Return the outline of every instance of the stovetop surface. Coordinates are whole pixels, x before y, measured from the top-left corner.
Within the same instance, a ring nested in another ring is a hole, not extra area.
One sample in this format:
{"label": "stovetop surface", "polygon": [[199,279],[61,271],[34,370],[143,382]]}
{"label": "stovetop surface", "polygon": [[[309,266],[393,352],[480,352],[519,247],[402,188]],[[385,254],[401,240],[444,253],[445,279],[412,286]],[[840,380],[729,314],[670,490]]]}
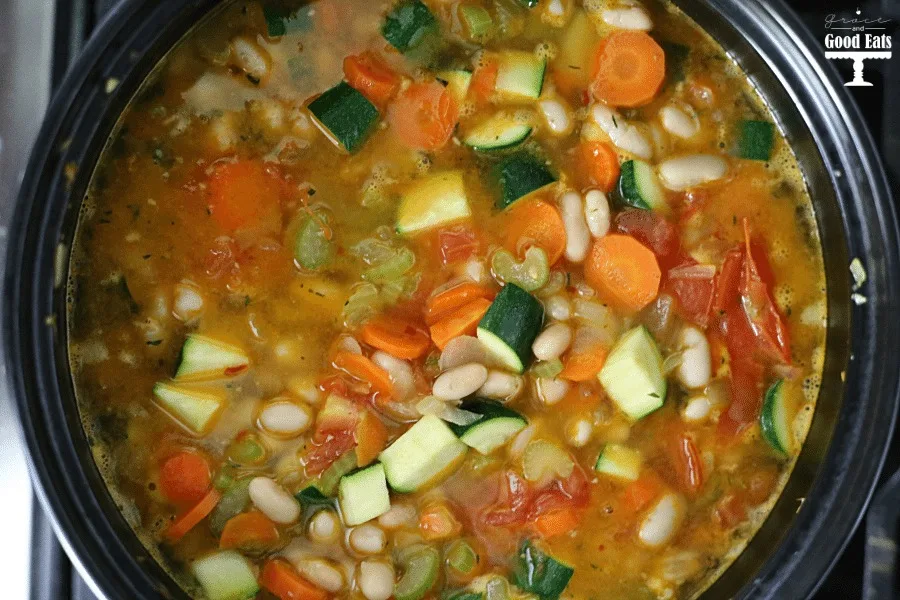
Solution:
{"label": "stovetop surface", "polygon": [[[860,108],[884,159],[896,198],[900,198],[900,112],[888,101],[900,98],[900,58],[885,61],[868,61],[865,68],[866,79],[874,86],[849,88]],[[63,554],[44,516],[36,509],[33,515],[31,600],[97,600]],[[52,58],[49,78],[54,86],[59,83],[72,58],[77,55],[86,38],[116,0],[46,0],[55,3],[56,14],[52,48]],[[820,38],[824,35],[824,22],[826,14],[835,13],[849,16],[858,6],[864,14],[892,19],[891,32],[897,42],[896,28],[900,20],[900,0],[871,0],[855,3],[850,0],[798,0],[790,3],[814,34]],[[816,596],[815,600],[853,600],[862,599],[865,544],[865,527],[861,526]],[[886,465],[884,480],[900,468],[900,442],[895,440]],[[852,78],[852,62],[840,60],[835,66],[847,82]],[[890,597],[900,598],[899,591]]]}

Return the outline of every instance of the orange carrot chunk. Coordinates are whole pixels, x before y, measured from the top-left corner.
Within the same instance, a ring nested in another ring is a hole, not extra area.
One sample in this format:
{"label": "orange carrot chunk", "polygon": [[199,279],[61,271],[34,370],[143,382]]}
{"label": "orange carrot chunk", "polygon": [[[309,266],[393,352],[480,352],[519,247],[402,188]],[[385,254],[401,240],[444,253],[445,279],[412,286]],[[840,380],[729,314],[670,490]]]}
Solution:
{"label": "orange carrot chunk", "polygon": [[226,231],[249,230],[265,233],[275,233],[281,229],[281,217],[280,200],[282,187],[277,175],[259,161],[247,160],[230,163],[221,163],[216,166],[210,178],[208,186],[208,208],[213,219]]}
{"label": "orange carrot chunk", "polygon": [[641,31],[618,31],[605,38],[599,45],[593,61],[591,90],[595,98],[615,107],[637,107],[649,103],[661,88],[665,74],[665,58],[664,51],[652,37]]}
{"label": "orange carrot chunk", "polygon": [[365,411],[356,426],[355,431],[357,466],[362,467],[374,461],[387,444],[388,434],[385,424],[373,413]]}
{"label": "orange carrot chunk", "polygon": [[425,314],[426,322],[431,325],[473,300],[480,298],[490,298],[492,295],[490,290],[474,283],[462,283],[432,296],[426,301],[426,310]]}
{"label": "orange carrot chunk", "polygon": [[380,316],[365,324],[361,331],[361,339],[367,344],[398,358],[411,360],[421,357],[428,349],[431,343],[428,335],[413,323],[400,319],[384,316]]}
{"label": "orange carrot chunk", "polygon": [[402,143],[411,148],[423,150],[437,150],[444,146],[450,137],[459,117],[459,108],[450,91],[437,81],[423,83],[414,83],[400,93],[388,109],[388,121],[391,127]]}
{"label": "orange carrot chunk", "polygon": [[213,487],[203,499],[185,513],[179,516],[169,527],[163,535],[171,542],[176,542],[211,513],[221,498],[221,494]]}
{"label": "orange carrot chunk", "polygon": [[585,279],[596,290],[603,300],[624,311],[637,312],[652,301],[658,294],[661,274],[656,258],[650,250],[628,235],[613,234],[596,240],[585,263]]}
{"label": "orange carrot chunk", "polygon": [[419,522],[419,528],[423,537],[427,540],[435,540],[446,539],[458,536],[463,527],[454,515],[449,506],[442,502],[436,501],[428,504],[423,510],[420,515]]}
{"label": "orange carrot chunk", "polygon": [[220,537],[219,544],[221,549],[238,549],[257,551],[262,551],[275,545],[279,540],[280,536],[276,524],[260,512],[255,512],[240,513],[227,521]]}
{"label": "orange carrot chunk", "polygon": [[564,366],[558,377],[571,381],[579,382],[592,380],[599,373],[603,366],[607,357],[608,351],[603,345],[596,345],[588,348],[570,351],[564,359]]}
{"label": "orange carrot chunk", "polygon": [[620,172],[620,166],[617,153],[609,143],[596,141],[584,141],[578,146],[577,153],[583,178],[587,184],[598,187],[605,192],[610,192],[618,179]]}
{"label": "orange carrot chunk", "polygon": [[506,234],[505,247],[515,254],[520,254],[524,248],[532,245],[540,247],[546,252],[551,265],[560,259],[564,252],[567,240],[564,225],[558,210],[552,205],[540,199],[534,198],[521,200],[512,205],[507,212]]}
{"label": "orange carrot chunk", "polygon": [[474,335],[479,323],[491,305],[491,301],[483,298],[479,298],[463,306],[431,326],[431,337],[436,346],[442,350],[450,340],[462,335]]}
{"label": "orange carrot chunk", "polygon": [[377,107],[382,111],[399,87],[401,79],[379,55],[371,51],[367,51],[357,55],[346,56],[343,62],[343,67],[345,78],[350,85],[362,94]]}
{"label": "orange carrot chunk", "polygon": [[380,394],[384,398],[389,398],[393,393],[393,385],[387,372],[365,356],[347,351],[341,351],[336,354],[333,363],[335,367],[346,372],[353,377],[362,381],[369,383],[373,390]]}
{"label": "orange carrot chunk", "polygon": [[327,600],[331,597],[329,593],[319,588],[299,575],[288,563],[280,559],[272,559],[267,561],[263,568],[260,582],[263,588],[281,600]]}
{"label": "orange carrot chunk", "polygon": [[576,529],[580,523],[583,515],[582,511],[571,509],[573,508],[563,508],[539,516],[534,520],[533,525],[536,532],[545,539],[550,538],[568,533]]}
{"label": "orange carrot chunk", "polygon": [[159,481],[161,490],[168,500],[177,504],[193,504],[201,500],[211,485],[210,469],[207,460],[198,453],[190,451],[181,451],[167,458],[160,468]]}

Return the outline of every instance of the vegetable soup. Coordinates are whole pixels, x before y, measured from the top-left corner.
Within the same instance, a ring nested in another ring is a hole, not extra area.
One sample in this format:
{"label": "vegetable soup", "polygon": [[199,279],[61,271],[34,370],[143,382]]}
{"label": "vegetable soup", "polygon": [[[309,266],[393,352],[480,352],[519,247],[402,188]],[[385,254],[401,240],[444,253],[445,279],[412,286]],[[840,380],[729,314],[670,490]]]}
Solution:
{"label": "vegetable soup", "polygon": [[227,1],[177,45],[137,94],[111,137],[85,199],[73,252],[68,321],[72,370],[84,422],[98,465],[129,525],[190,595],[208,599],[522,600],[691,598],[702,592],[744,548],[780,493],[804,440],[818,391],[825,336],[825,279],[814,213],[792,151],[747,78],[714,41],[671,4],[625,0],[322,0],[310,2]]}

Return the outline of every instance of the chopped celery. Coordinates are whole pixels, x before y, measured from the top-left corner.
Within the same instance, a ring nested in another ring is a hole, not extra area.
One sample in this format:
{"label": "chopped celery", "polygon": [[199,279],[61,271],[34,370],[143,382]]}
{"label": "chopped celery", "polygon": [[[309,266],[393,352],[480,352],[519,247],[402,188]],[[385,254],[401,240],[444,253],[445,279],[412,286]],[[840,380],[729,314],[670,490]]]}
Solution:
{"label": "chopped celery", "polygon": [[354,292],[348,299],[344,305],[342,314],[344,325],[351,329],[360,325],[368,320],[378,312],[379,308],[379,292],[377,287],[370,283],[363,283],[355,288]]}
{"label": "chopped celery", "polygon": [[390,242],[376,238],[366,238],[356,244],[350,248],[350,252],[354,255],[360,258],[368,265],[376,265],[386,261],[393,257],[396,253],[396,248]]}
{"label": "chopped celery", "polygon": [[357,467],[357,460],[355,448],[344,454],[328,467],[319,477],[316,487],[321,491],[323,495],[332,496],[336,493],[340,478],[342,477]]}
{"label": "chopped celery", "polygon": [[478,555],[469,543],[464,540],[457,540],[451,544],[447,552],[447,562],[448,566],[458,573],[466,575],[472,573],[477,566],[479,559]]}
{"label": "chopped celery", "polygon": [[387,304],[395,304],[400,298],[412,296],[417,290],[421,277],[421,273],[409,274],[384,284],[381,289],[380,296],[383,302]]}
{"label": "chopped celery", "polygon": [[557,476],[566,480],[571,474],[574,468],[574,464],[570,456],[558,446],[546,440],[537,440],[529,443],[525,450],[522,460],[524,478],[532,482],[543,481]]}
{"label": "chopped celery", "polygon": [[562,361],[558,358],[547,361],[539,361],[533,365],[531,369],[534,376],[540,378],[547,378],[551,379],[557,377],[562,372],[563,368]]}
{"label": "chopped celery", "polygon": [[483,41],[490,37],[494,26],[492,17],[488,11],[481,6],[470,4],[461,4],[458,10],[460,19],[464,25],[469,38],[475,41]]}
{"label": "chopped celery", "polygon": [[234,441],[227,449],[226,454],[230,461],[236,464],[244,466],[253,466],[258,465],[264,461],[266,457],[266,449],[254,434],[245,434]]}
{"label": "chopped celery", "polygon": [[485,589],[484,594],[485,600],[510,600],[510,586],[508,581],[504,578],[498,575],[490,578],[485,585]]}
{"label": "chopped celery", "polygon": [[398,279],[411,269],[415,264],[416,256],[409,248],[401,247],[395,251],[391,257],[384,261],[371,267],[362,273],[362,278],[369,282],[379,284],[384,284]]}
{"label": "chopped celery", "polygon": [[333,259],[335,252],[334,244],[331,240],[331,229],[329,225],[329,219],[325,213],[319,211],[305,217],[301,223],[297,231],[293,248],[295,259],[299,265],[308,270],[318,270],[325,266]]}
{"label": "chopped celery", "polygon": [[535,291],[547,283],[549,276],[549,261],[546,253],[541,247],[531,246],[525,253],[525,259],[519,263],[509,250],[502,249],[495,252],[491,261],[491,267],[494,274],[499,280],[505,283],[513,283],[529,292]]}
{"label": "chopped celery", "polygon": [[440,559],[437,550],[431,547],[423,545],[416,545],[402,551],[399,562],[403,568],[404,574],[394,586],[394,596],[396,600],[419,600],[425,596],[437,580]]}

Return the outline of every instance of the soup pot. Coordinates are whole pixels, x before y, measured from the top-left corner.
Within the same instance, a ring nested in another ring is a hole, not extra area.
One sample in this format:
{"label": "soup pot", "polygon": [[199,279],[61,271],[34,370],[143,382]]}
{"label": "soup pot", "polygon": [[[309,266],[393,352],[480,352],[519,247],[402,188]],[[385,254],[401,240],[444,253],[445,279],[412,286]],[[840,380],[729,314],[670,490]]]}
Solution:
{"label": "soup pot", "polygon": [[[815,41],[781,0],[675,0],[678,5],[721,43],[753,80],[794,149],[813,198],[823,248],[828,288],[827,349],[820,396],[809,434],[788,485],[767,520],[737,561],[706,591],[706,598],[805,598],[813,593],[836,559],[861,519],[881,470],[898,409],[900,262],[897,219],[883,168],[862,119]],[[185,594],[140,543],[106,489],[81,426],[67,360],[67,259],[81,204],[95,164],[120,115],[141,84],[167,50],[218,3],[214,0],[125,0],[109,14],[57,91],[36,144],[20,193],[8,248],[3,309],[4,344],[11,392],[15,395],[37,494],[69,556],[98,595],[109,598],[186,598]],[[857,257],[866,274],[865,281],[851,281],[848,264]]]}

